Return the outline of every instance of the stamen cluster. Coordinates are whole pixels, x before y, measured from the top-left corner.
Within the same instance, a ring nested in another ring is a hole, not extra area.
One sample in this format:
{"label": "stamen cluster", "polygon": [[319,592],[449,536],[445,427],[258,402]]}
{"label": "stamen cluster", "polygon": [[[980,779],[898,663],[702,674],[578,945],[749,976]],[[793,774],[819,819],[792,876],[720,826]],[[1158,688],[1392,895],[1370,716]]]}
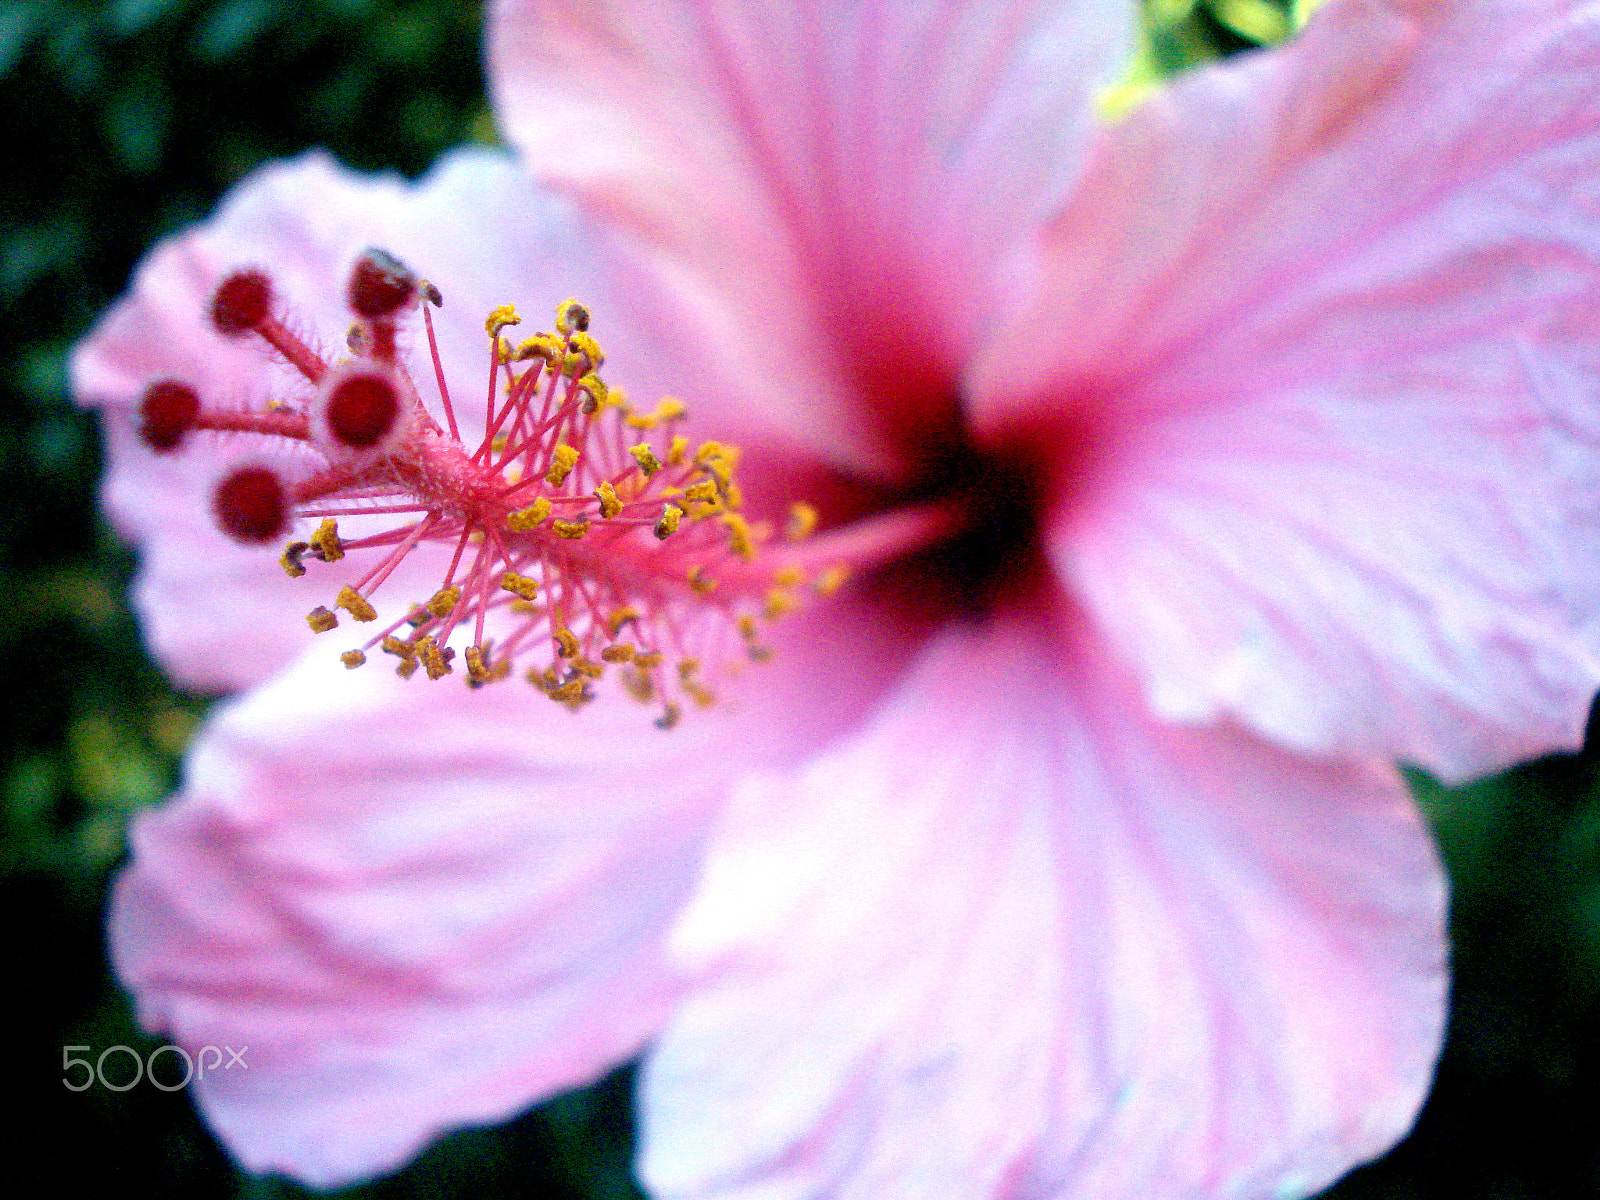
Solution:
{"label": "stamen cluster", "polygon": [[[280,562],[291,578],[305,576],[310,562],[337,563],[351,551],[377,551],[366,570],[306,616],[316,634],[338,629],[341,613],[376,630],[341,658],[354,670],[377,648],[395,657],[399,675],[441,679],[462,664],[473,687],[507,678],[519,658],[535,658],[523,676],[546,695],[575,709],[595,698],[594,684],[613,666],[629,694],[660,706],[659,726],[675,725],[686,702],[712,704],[714,680],[738,658],[765,659],[760,623],[781,617],[807,593],[828,593],[842,582],[843,569],[809,570],[799,555],[776,552],[774,529],[743,517],[736,448],[712,440],[693,445],[682,431],[686,407],[671,397],[642,412],[600,377],[604,355],[589,330],[589,311],[572,299],[558,307],[554,329],[515,343],[504,332],[521,322],[510,304],[493,310],[486,321],[488,381],[481,438],[465,440],[434,334],[431,309],[443,303],[438,291],[389,254],[370,249],[355,263],[345,297],[355,320],[345,339],[350,355],[330,364],[290,329],[269,277],[258,269],[237,270],[219,285],[211,307],[211,323],[228,338],[259,337],[300,373],[308,394],[255,412],[212,407],[186,382],[163,378],[147,387],[141,406],[143,440],[156,452],[174,452],[198,429],[286,438],[314,449],[320,466],[301,478],[261,463],[235,467],[216,486],[213,509],[223,530],[240,542],[263,545],[288,537]],[[406,558],[426,543],[444,546],[449,557],[436,589],[381,626],[373,597]],[[421,309],[443,425],[424,403],[398,349],[400,324]],[[391,527],[352,539],[340,535],[340,518],[393,517]],[[799,503],[791,508],[783,540],[796,543],[809,534],[817,514]],[[317,523],[303,538],[290,536],[297,520]]]}

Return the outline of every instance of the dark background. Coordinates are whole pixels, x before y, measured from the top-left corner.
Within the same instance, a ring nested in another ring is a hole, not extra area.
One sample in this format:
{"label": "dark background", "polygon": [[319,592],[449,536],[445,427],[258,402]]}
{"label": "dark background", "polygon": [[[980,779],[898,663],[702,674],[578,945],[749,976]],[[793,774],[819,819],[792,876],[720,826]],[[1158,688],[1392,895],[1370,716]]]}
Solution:
{"label": "dark background", "polygon": [[[21,1116],[6,1119],[0,1173],[17,1196],[71,1189],[113,1197],[286,1197],[306,1194],[290,1183],[238,1174],[179,1092],[63,1088],[62,1046],[160,1045],[139,1032],[106,968],[102,932],[107,881],[123,853],[122,830],[131,812],[159,801],[174,784],[177,759],[208,699],[175,692],[143,654],[122,596],[133,558],[100,524],[93,499],[101,453],[94,421],[73,410],[65,394],[64,359],[155,239],[205,216],[222,192],[260,164],[320,143],[354,166],[420,172],[448,145],[495,137],[482,95],[479,6],[442,0],[222,0],[124,0],[105,3],[0,3],[0,487],[0,696],[0,926],[14,965],[3,992],[10,1043],[6,1088]],[[1434,822],[1454,880],[1455,1000],[1439,1082],[1412,1138],[1329,1193],[1338,1200],[1556,1200],[1600,1195],[1600,909],[1600,791],[1593,756],[1555,758],[1455,793],[1416,780],[1418,794]],[[625,1197],[637,1194],[629,1177],[628,1071],[497,1127],[448,1137],[400,1175],[347,1193],[363,1197]],[[1219,0],[1192,12],[1186,0],[1152,0],[1150,62],[1165,70],[1283,35],[1287,21],[1270,0]]]}

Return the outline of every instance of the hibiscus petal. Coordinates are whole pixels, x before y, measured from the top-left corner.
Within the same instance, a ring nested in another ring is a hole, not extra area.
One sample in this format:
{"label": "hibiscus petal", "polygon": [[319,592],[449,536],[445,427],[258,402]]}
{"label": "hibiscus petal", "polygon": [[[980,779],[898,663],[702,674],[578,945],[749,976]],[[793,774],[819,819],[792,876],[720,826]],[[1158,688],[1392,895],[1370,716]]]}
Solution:
{"label": "hibiscus petal", "polygon": [[871,636],[871,615],[842,602],[823,615],[796,618],[757,688],[722,711],[691,714],[670,734],[651,727],[649,711],[620,698],[570,714],[520,684],[477,689],[398,680],[387,670],[346,671],[316,654],[220,711],[190,756],[183,793],[133,825],[134,864],[119,882],[111,924],[114,959],[147,1027],[167,1033],[198,1057],[205,1045],[248,1047],[247,1069],[217,1070],[198,1082],[198,1101],[212,1125],[249,1170],[286,1173],[323,1187],[395,1168],[435,1134],[460,1124],[502,1119],[529,1102],[590,1079],[635,1052],[679,993],[659,943],[694,879],[707,816],[725,797],[733,773],[807,754],[858,718],[905,659],[894,637]]}
{"label": "hibiscus petal", "polygon": [[865,727],[794,775],[769,774],[741,786],[716,835],[700,889],[672,937],[679,963],[705,973],[648,1058],[643,1082],[644,1176],[660,1197],[1084,1197],[1301,1196],[1385,1147],[1407,1128],[1427,1086],[1442,1033],[1446,989],[1443,875],[1414,807],[1391,769],[1299,759],[1232,728],[1193,730],[1152,722],[1126,678],[1097,651],[1033,616],[947,629]]}
{"label": "hibiscus petal", "polygon": [[1048,266],[1031,303],[975,376],[974,420],[991,431],[1068,410],[1098,430],[1098,449],[1057,512],[1052,532],[1057,562],[1167,717],[1199,721],[1227,712],[1294,749],[1407,757],[1454,781],[1579,741],[1600,672],[1599,427],[1593,404],[1600,378],[1600,102],[1600,10],[1554,3],[1396,4],[1333,2],[1299,41],[1280,51],[1184,79],[1101,139],[1081,193],[1048,231]]}
{"label": "hibiscus petal", "polygon": [[[316,602],[275,564],[276,553],[237,545],[216,528],[211,492],[231,461],[292,459],[297,448],[251,436],[199,434],[175,454],[156,455],[135,436],[135,409],[147,384],[171,377],[192,384],[212,406],[251,407],[274,397],[303,395],[293,371],[272,361],[255,341],[228,341],[206,319],[212,293],[225,274],[247,264],[265,266],[301,334],[339,341],[351,322],[343,296],[349,268],[363,248],[376,244],[398,255],[439,287],[447,300],[436,321],[443,358],[464,427],[480,426],[487,353],[483,322],[489,308],[512,300],[541,327],[550,325],[556,304],[576,293],[596,310],[596,330],[632,385],[649,395],[655,366],[672,360],[652,339],[644,303],[616,304],[616,296],[642,297],[624,265],[604,251],[563,201],[540,194],[506,156],[480,149],[452,153],[418,184],[346,172],[320,151],[265,168],[236,189],[209,222],[162,244],[143,262],[131,290],[73,355],[73,392],[106,413],[109,465],[103,488],[106,509],[121,532],[141,547],[141,571],[132,593],[151,647],[171,672],[190,687],[227,689],[242,686],[283,665],[305,645],[304,613]],[[431,404],[437,391],[424,345],[411,360],[420,391]]]}
{"label": "hibiscus petal", "polygon": [[489,46],[500,119],[533,167],[648,243],[680,295],[689,336],[720,356],[729,382],[793,438],[824,449],[838,464],[886,467],[897,463],[907,431],[955,417],[940,404],[953,393],[954,366],[974,339],[987,334],[1002,261],[1071,178],[1091,121],[1088,99],[1121,66],[1137,7],[1122,0],[1064,3],[975,0],[966,3],[749,5],[621,0],[606,4],[506,0],[496,6]]}

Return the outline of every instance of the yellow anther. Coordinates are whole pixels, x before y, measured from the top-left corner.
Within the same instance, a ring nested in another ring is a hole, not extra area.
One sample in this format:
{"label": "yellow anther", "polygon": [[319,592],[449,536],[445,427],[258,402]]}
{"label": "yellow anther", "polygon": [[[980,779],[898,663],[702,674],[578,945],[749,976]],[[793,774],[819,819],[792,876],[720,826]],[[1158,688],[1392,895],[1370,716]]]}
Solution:
{"label": "yellow anther", "polygon": [[402,660],[397,666],[395,672],[401,679],[409,679],[419,667],[420,663],[416,656]]}
{"label": "yellow anther", "polygon": [[651,651],[641,651],[636,653],[634,660],[635,665],[643,670],[650,670],[660,666],[663,660],[661,651]]}
{"label": "yellow anther", "polygon": [[683,496],[686,501],[695,502],[715,502],[718,496],[716,484],[710,480],[705,480],[691,485],[684,490]]}
{"label": "yellow anther", "polygon": [[673,504],[667,502],[663,507],[662,513],[654,527],[654,534],[659,539],[664,540],[676,532],[684,515],[684,510]]}
{"label": "yellow anther", "polygon": [[698,707],[705,708],[712,706],[715,702],[715,693],[711,690],[698,683],[691,681],[683,681],[682,690],[692,698]]}
{"label": "yellow anther", "polygon": [[646,703],[653,699],[655,694],[655,687],[652,678],[646,673],[636,670],[627,670],[622,676],[623,686],[634,699],[641,703]]}
{"label": "yellow anther", "polygon": [[724,461],[730,456],[730,448],[717,441],[705,441],[697,450],[694,461],[699,465],[705,465],[713,461]]}
{"label": "yellow anther", "polygon": [[427,610],[432,616],[440,618],[447,617],[455,608],[461,598],[461,588],[453,585],[441,589],[432,596],[425,606]]}
{"label": "yellow anther", "polygon": [[581,356],[578,373],[587,374],[598,369],[604,363],[604,355],[597,341],[585,331],[575,331],[568,336],[568,344],[576,355]]}
{"label": "yellow anther", "polygon": [[612,612],[606,620],[606,628],[608,636],[615,638],[625,624],[638,621],[640,615],[637,609],[631,606],[625,606]]}
{"label": "yellow anther", "polygon": [[391,635],[384,637],[380,643],[382,650],[390,654],[395,655],[405,660],[410,660],[416,657],[415,648],[411,642],[402,640]]}
{"label": "yellow anther", "polygon": [[508,515],[506,522],[508,529],[515,532],[523,532],[533,530],[549,516],[552,502],[545,498],[540,498],[526,508]]}
{"label": "yellow anther", "polygon": [[500,585],[501,589],[511,593],[526,601],[532,601],[537,598],[539,587],[537,582],[525,576],[509,571],[503,574]]}
{"label": "yellow anther", "polygon": [[306,620],[313,633],[322,633],[327,632],[337,627],[339,623],[337,616],[324,606],[318,606],[307,614]]}
{"label": "yellow anther", "polygon": [[587,330],[590,320],[589,310],[574,298],[569,297],[556,308],[556,329],[563,335]]}
{"label": "yellow anther", "polygon": [[742,507],[743,501],[742,489],[735,483],[730,480],[726,485],[723,499],[727,507],[731,509],[738,509]]}
{"label": "yellow anther", "polygon": [[491,671],[486,663],[484,649],[477,645],[469,645],[463,653],[467,664],[469,679],[474,682],[481,683],[488,682],[491,677]]}
{"label": "yellow anther", "polygon": [[719,585],[718,581],[704,574],[703,570],[698,563],[690,566],[687,576],[687,580],[692,590],[699,594],[708,594],[715,590]]}
{"label": "yellow anther", "polygon": [[797,587],[804,581],[804,573],[799,567],[790,565],[780,568],[774,572],[773,580],[776,585],[783,587]]}
{"label": "yellow anther", "polygon": [[581,518],[577,521],[571,521],[556,519],[551,522],[552,527],[556,534],[564,539],[573,540],[581,539],[587,533],[589,526],[587,519]]}
{"label": "yellow anther", "polygon": [[[471,647],[468,651],[468,677],[466,681],[469,687],[475,689],[508,678],[512,666],[509,659],[503,657],[496,661],[491,662],[488,657],[491,652],[492,641],[481,648]],[[480,649],[478,671],[473,671],[471,649]]]}
{"label": "yellow anther", "polygon": [[501,329],[505,327],[520,324],[521,320],[512,304],[504,304],[493,309],[486,320],[485,329],[488,335],[498,340]]}
{"label": "yellow anther", "polygon": [[740,636],[747,641],[753,641],[758,635],[757,627],[753,618],[748,615],[743,615],[738,619],[737,626]]}
{"label": "yellow anther", "polygon": [[792,594],[780,588],[775,587],[766,594],[763,606],[763,615],[770,620],[775,620],[793,610],[796,606],[796,601]]}
{"label": "yellow anther", "polygon": [[689,656],[678,663],[677,669],[680,681],[687,682],[699,670],[700,664],[698,659]]}
{"label": "yellow anther", "polygon": [[506,433],[497,433],[491,440],[491,449],[497,454],[502,453],[510,442]]}
{"label": "yellow anther", "polygon": [[349,585],[342,587],[336,598],[336,607],[345,609],[357,622],[368,622],[376,619],[376,611],[368,601]]}
{"label": "yellow anther", "polygon": [[450,664],[450,659],[453,655],[453,651],[441,647],[432,636],[425,635],[417,641],[417,649],[423,666],[430,680],[437,680],[453,672],[453,668]]}
{"label": "yellow anther", "polygon": [[614,486],[608,481],[603,481],[593,493],[599,503],[602,517],[608,519],[616,516],[623,510],[623,505],[616,493]]}
{"label": "yellow anther", "polygon": [[570,666],[572,670],[590,679],[600,679],[605,671],[602,664],[584,657],[580,657],[573,660]]}
{"label": "yellow anther", "polygon": [[661,464],[650,445],[642,442],[629,448],[629,452],[636,462],[643,475],[649,478],[661,469]]}
{"label": "yellow anther", "polygon": [[310,547],[324,562],[335,562],[340,560],[346,555],[338,533],[336,521],[332,518],[324,518],[310,540]]}
{"label": "yellow anther", "polygon": [[556,643],[559,656],[563,658],[573,658],[577,656],[579,649],[579,643],[577,638],[570,629],[562,627],[552,630],[552,637]]}
{"label": "yellow anther", "polygon": [[347,669],[355,669],[366,664],[367,657],[364,651],[359,649],[344,652],[340,655],[341,661]]}
{"label": "yellow anther", "polygon": [[732,473],[737,464],[738,458],[738,449],[712,440],[702,444],[695,456],[695,463],[715,479],[720,489],[728,487],[732,480]]}
{"label": "yellow anther", "polygon": [[812,505],[802,502],[796,502],[790,506],[784,529],[784,536],[787,541],[794,542],[801,541],[812,533],[817,525],[819,514]]}
{"label": "yellow anther", "polygon": [[849,577],[849,569],[843,565],[833,565],[820,572],[814,583],[814,589],[819,595],[830,596],[839,590]]}
{"label": "yellow anther", "polygon": [[592,414],[600,411],[607,407],[609,398],[609,388],[599,376],[591,372],[576,381],[578,389],[586,394],[586,398],[581,407],[584,414]]}
{"label": "yellow anther", "polygon": [[579,451],[564,443],[559,443],[553,448],[551,464],[545,476],[546,482],[554,486],[559,486],[564,482],[575,466],[579,458]]}
{"label": "yellow anther", "polygon": [[681,709],[677,704],[668,702],[665,707],[663,714],[653,722],[659,729],[670,730],[678,724],[681,717]]}
{"label": "yellow anther", "polygon": [[658,422],[664,423],[684,418],[687,413],[687,408],[683,401],[674,397],[663,397],[657,404],[654,412],[654,416]]}
{"label": "yellow anther", "polygon": [[624,663],[633,661],[635,654],[635,649],[630,643],[618,643],[602,649],[601,656],[602,660],[608,663]]}
{"label": "yellow anther", "polygon": [[574,678],[563,684],[550,688],[547,692],[551,699],[571,706],[575,706],[584,700],[587,680],[581,676]]}
{"label": "yellow anther", "polygon": [[684,462],[688,445],[687,438],[681,435],[677,435],[672,438],[669,448],[667,461],[669,465],[679,465]]}
{"label": "yellow anther", "polygon": [[730,548],[737,557],[748,561],[754,557],[755,547],[749,526],[743,517],[735,513],[725,513],[721,519],[728,531]]}
{"label": "yellow anther", "polygon": [[561,342],[549,333],[539,333],[523,341],[516,349],[514,358],[519,361],[525,361],[534,357],[538,357],[549,363],[556,361],[563,353]]}
{"label": "yellow anther", "polygon": [[295,541],[287,545],[279,561],[280,565],[288,576],[292,578],[302,577],[306,574],[306,570],[301,561],[301,557],[309,548],[309,544],[301,541]]}
{"label": "yellow anther", "polygon": [[650,431],[656,427],[657,421],[653,415],[635,412],[630,412],[625,418],[625,423],[631,428],[642,431]]}
{"label": "yellow anther", "polygon": [[524,677],[527,682],[539,688],[547,693],[559,683],[559,675],[552,667],[541,668],[531,668],[525,673]]}

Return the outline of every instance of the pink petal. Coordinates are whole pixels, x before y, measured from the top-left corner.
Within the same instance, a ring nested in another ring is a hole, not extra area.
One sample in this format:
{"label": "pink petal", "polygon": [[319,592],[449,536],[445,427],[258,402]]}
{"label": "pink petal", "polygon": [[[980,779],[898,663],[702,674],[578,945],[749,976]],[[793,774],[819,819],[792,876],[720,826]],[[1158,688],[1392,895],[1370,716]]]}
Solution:
{"label": "pink petal", "polygon": [[[398,255],[441,289],[446,302],[437,319],[443,359],[465,425],[480,424],[488,355],[482,321],[492,306],[515,301],[532,327],[549,327],[557,303],[576,294],[595,310],[595,331],[620,368],[615,381],[635,387],[641,397],[682,381],[673,360],[651,336],[648,294],[560,201],[539,194],[508,158],[476,149],[452,154],[419,183],[349,173],[320,152],[265,168],[236,189],[211,221],[158,247],[142,264],[132,289],[73,355],[73,387],[80,400],[106,411],[110,463],[103,493],[107,510],[121,532],[141,548],[141,570],[133,595],[152,648],[170,670],[189,686],[228,689],[257,680],[284,664],[307,643],[303,614],[317,602],[275,565],[276,552],[236,545],[215,527],[211,491],[232,461],[277,458],[295,448],[245,436],[195,435],[176,453],[158,456],[135,437],[136,406],[148,383],[172,377],[195,386],[209,404],[246,407],[276,396],[298,396],[299,379],[254,342],[223,339],[207,321],[211,295],[227,272],[248,264],[266,267],[300,331],[335,351],[351,319],[342,299],[349,267],[363,248],[376,244]],[[420,332],[410,366],[425,399],[437,400],[432,370]],[[392,590],[429,592],[438,582],[431,566],[414,590],[397,581]]]}
{"label": "pink petal", "polygon": [[1302,760],[1233,729],[1186,730],[1152,722],[1124,677],[1085,639],[1066,639],[1040,616],[948,628],[866,726],[800,771],[746,781],[719,828],[700,889],[672,937],[677,961],[706,980],[680,1007],[649,1058],[643,1085],[644,1175],[657,1196],[895,1198],[1054,1196],[1107,1200],[1304,1195],[1401,1136],[1425,1093],[1441,1035],[1446,991],[1442,873],[1413,806],[1390,768]]}
{"label": "pink petal", "polygon": [[955,371],[970,343],[988,332],[1002,261],[1071,178],[1089,125],[1088,99],[1118,68],[1129,43],[1135,7],[1121,0],[1062,3],[973,0],[961,4],[815,3],[791,6],[621,0],[606,4],[505,0],[496,6],[489,47],[499,115],[531,166],[646,242],[682,302],[685,333],[721,355],[724,375],[791,437],[822,448],[842,465],[886,467],[900,461],[907,432],[950,421]]}
{"label": "pink petal", "polygon": [[481,689],[401,680],[374,668],[349,673],[316,654],[221,711],[196,745],[179,798],[134,823],[134,863],[118,885],[111,931],[117,970],[138,999],[141,1020],[198,1054],[205,1045],[249,1047],[248,1068],[207,1074],[197,1089],[206,1117],[247,1169],[286,1173],[317,1186],[337,1185],[397,1167],[436,1133],[464,1123],[500,1120],[532,1101],[588,1080],[632,1054],[658,1026],[680,988],[662,953],[661,937],[693,883],[706,824],[738,771],[793,762],[856,721],[904,660],[904,651],[846,602],[826,615],[839,640],[822,636],[818,618],[797,618],[760,686],[725,711],[691,714],[670,735],[651,727],[649,711],[627,701],[594,703],[577,717],[515,683]]}
{"label": "pink petal", "polygon": [[1293,749],[1408,758],[1456,780],[1579,741],[1600,672],[1599,420],[1594,416],[1600,341],[1599,25],[1557,3],[1397,5],[1333,2],[1291,47],[1185,79],[1101,139],[1081,193],[1049,229],[1047,268],[1029,307],[977,371],[975,419],[994,433],[1016,422],[1074,410],[1098,430],[1100,455],[1064,499],[1052,532],[1057,562],[1166,717],[1199,721],[1228,713]]}

